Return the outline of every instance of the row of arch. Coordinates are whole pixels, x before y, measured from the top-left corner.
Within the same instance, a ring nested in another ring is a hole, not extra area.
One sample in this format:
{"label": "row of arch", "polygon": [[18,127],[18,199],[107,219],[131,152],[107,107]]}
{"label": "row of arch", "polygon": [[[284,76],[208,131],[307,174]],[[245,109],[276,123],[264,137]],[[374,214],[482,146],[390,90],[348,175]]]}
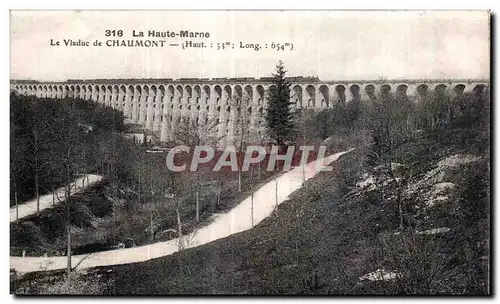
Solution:
{"label": "row of arch", "polygon": [[299,85],[292,86],[291,95],[293,100],[301,107],[308,107],[321,108],[333,106],[336,102],[346,102],[356,100],[376,100],[381,97],[392,95],[393,96],[411,98],[416,100],[421,99],[430,94],[436,94],[452,96],[459,96],[468,92],[477,91],[475,92],[483,91],[487,85],[482,83],[470,84],[451,84],[447,85],[442,83],[430,84],[396,84],[392,85],[386,84],[379,85],[367,84],[356,84],[346,85],[340,84],[331,86],[325,85],[314,86],[312,85],[303,86]]}
{"label": "row of arch", "polygon": [[61,98],[65,96],[87,98],[99,101],[119,101],[119,97],[132,96],[139,96],[144,97],[146,101],[157,102],[167,101],[163,99],[168,96],[168,101],[173,101],[181,102],[184,98],[188,103],[203,104],[208,104],[213,95],[216,101],[231,99],[237,101],[244,100],[254,100],[259,104],[264,102],[266,93],[263,85],[258,85],[254,86],[248,85],[244,86],[240,85],[157,85],[110,85],[82,85],[40,84],[38,85],[15,85],[15,90],[21,93],[40,96],[40,97]]}
{"label": "row of arch", "polygon": [[[37,83],[35,84],[13,84],[13,89],[21,94],[32,95],[43,98],[58,98],[69,97],[93,100],[121,110],[129,122],[141,124],[148,129],[160,132],[160,139],[164,141],[172,140],[174,131],[181,121],[195,121],[199,124],[217,123],[216,135],[226,142],[234,138],[236,126],[244,120],[249,130],[259,132],[263,126],[263,117],[258,113],[263,113],[271,85],[263,84],[242,85],[238,84],[207,84],[203,85],[191,84],[81,84],[67,83],[63,84]],[[468,92],[485,90],[487,83],[431,83],[409,84],[404,83],[384,84],[357,83],[345,84],[291,84],[290,89],[290,100],[300,107],[317,108],[333,107],[337,102],[347,102],[355,100],[374,100],[385,95],[407,97],[417,100],[431,93],[450,95],[462,95]]]}
{"label": "row of arch", "polygon": [[[231,99],[238,103],[243,100],[247,102],[255,102],[262,105],[265,101],[266,93],[265,85],[161,85],[149,85],[145,84],[127,85],[96,84],[92,85],[68,84],[39,84],[37,85],[16,85],[15,89],[21,93],[37,95],[41,97],[60,98],[64,96],[86,98],[98,101],[112,102],[125,101],[125,97],[129,96],[133,100],[135,96],[140,96],[147,102],[183,102],[197,104],[208,104],[212,99],[217,103],[221,100],[227,101]],[[339,84],[335,85],[319,84],[296,84],[291,86],[291,98],[301,106],[306,107],[328,107],[331,101],[349,101],[357,98],[366,100],[373,99],[377,96],[390,93],[403,96],[423,96],[429,92],[437,92],[450,95],[459,95],[487,86],[481,83],[471,84],[446,84],[440,83],[424,84],[384,84],[380,85],[366,84]]]}
{"label": "row of arch", "polygon": [[240,121],[245,120],[248,131],[260,129],[263,122],[262,115],[264,111],[264,104],[266,91],[262,85],[253,86],[205,85],[184,86],[178,85],[98,85],[58,85],[44,84],[42,85],[30,85],[14,86],[15,90],[22,94],[33,95],[42,98],[58,98],[69,97],[93,100],[121,110],[130,123],[138,123],[151,130],[160,132],[160,139],[164,141],[172,140],[174,131],[181,121],[190,122],[206,125],[213,122],[217,124],[217,137],[224,138],[224,142],[233,140],[235,125]]}

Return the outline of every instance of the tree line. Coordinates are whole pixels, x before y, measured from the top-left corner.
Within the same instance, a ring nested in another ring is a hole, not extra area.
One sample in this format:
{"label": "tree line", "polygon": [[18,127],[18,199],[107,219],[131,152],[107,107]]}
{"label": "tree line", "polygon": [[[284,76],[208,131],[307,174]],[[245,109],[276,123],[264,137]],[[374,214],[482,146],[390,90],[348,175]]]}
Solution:
{"label": "tree line", "polygon": [[290,101],[291,94],[290,85],[286,76],[286,70],[283,62],[279,61],[273,74],[273,84],[269,90],[269,101],[267,110],[265,114],[267,137],[275,144],[279,146],[299,143],[303,141],[322,141],[332,136],[336,139],[355,139],[357,133],[367,132],[371,134],[390,131],[394,135],[399,137],[408,135],[418,130],[433,131],[440,129],[467,128],[489,128],[489,114],[490,109],[489,90],[483,86],[477,86],[473,91],[451,97],[442,90],[428,91],[421,94],[420,100],[415,100],[405,95],[401,95],[390,92],[380,92],[368,101],[356,100],[348,102],[344,100],[329,100],[333,107],[323,109],[318,112],[312,109],[303,108]]}
{"label": "tree line", "polygon": [[51,192],[56,188],[64,185],[66,179],[74,179],[78,176],[89,173],[97,173],[101,168],[105,154],[101,146],[107,139],[124,130],[123,116],[121,112],[95,102],[77,99],[55,99],[37,98],[33,96],[25,96],[12,93],[10,97],[10,186],[12,190],[10,197],[10,205],[33,198],[37,198],[43,194]]}

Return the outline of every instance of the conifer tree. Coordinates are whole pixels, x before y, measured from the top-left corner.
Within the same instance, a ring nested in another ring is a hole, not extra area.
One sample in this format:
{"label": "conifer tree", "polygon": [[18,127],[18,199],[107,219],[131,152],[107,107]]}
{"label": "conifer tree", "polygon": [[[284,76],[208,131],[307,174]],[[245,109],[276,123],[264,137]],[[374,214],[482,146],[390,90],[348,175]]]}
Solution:
{"label": "conifer tree", "polygon": [[271,139],[279,146],[281,146],[291,141],[295,138],[294,114],[291,108],[292,102],[290,102],[290,84],[286,78],[286,72],[283,62],[280,60],[276,66],[276,72],[272,74],[273,76],[273,85],[270,86],[269,93],[269,101],[266,116],[266,124],[268,133]]}

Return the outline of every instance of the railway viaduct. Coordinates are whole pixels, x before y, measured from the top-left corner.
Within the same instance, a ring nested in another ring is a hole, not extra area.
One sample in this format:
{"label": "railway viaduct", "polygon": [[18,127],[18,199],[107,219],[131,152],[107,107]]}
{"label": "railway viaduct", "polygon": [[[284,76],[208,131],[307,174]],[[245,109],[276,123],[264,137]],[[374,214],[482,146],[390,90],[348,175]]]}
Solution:
{"label": "railway viaduct", "polygon": [[[42,82],[30,80],[11,80],[10,88],[20,94],[36,96],[42,98],[59,98],[70,97],[91,100],[113,107],[122,111],[128,123],[140,124],[157,135],[161,141],[174,140],[174,131],[182,120],[196,122],[199,126],[214,125],[213,131],[221,140],[220,145],[225,146],[234,143],[241,122],[246,123],[245,132],[255,135],[263,131],[264,119],[261,114],[265,111],[268,91],[272,83],[272,78],[182,78],[178,79],[105,79],[69,80],[62,82]],[[321,109],[335,106],[339,102],[348,102],[359,100],[368,102],[386,94],[405,97],[414,102],[419,102],[428,94],[443,94],[452,97],[474,92],[479,93],[489,90],[489,80],[481,79],[444,80],[322,81],[316,77],[288,77],[291,87],[291,99],[299,107],[311,109]]]}

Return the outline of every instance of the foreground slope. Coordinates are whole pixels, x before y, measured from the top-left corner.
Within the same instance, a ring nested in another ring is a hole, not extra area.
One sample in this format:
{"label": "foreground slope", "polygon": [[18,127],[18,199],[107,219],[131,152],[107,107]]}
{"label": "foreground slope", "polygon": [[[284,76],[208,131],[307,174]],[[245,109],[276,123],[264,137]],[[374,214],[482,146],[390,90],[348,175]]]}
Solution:
{"label": "foreground slope", "polygon": [[[419,132],[417,137],[395,144],[393,165],[400,168],[398,177],[392,180],[383,177],[378,168],[366,164],[371,147],[356,150],[342,157],[334,164],[334,172],[323,172],[311,179],[273,214],[254,228],[208,244],[176,253],[170,256],[141,263],[89,269],[73,282],[94,282],[99,288],[95,293],[126,294],[334,294],[489,294],[489,166],[490,162],[488,133],[464,128],[445,132]],[[67,289],[56,289],[68,283],[63,271],[48,273],[34,273],[25,275],[15,282],[17,293],[72,292]],[[399,193],[402,210],[395,201],[393,193]]]}

